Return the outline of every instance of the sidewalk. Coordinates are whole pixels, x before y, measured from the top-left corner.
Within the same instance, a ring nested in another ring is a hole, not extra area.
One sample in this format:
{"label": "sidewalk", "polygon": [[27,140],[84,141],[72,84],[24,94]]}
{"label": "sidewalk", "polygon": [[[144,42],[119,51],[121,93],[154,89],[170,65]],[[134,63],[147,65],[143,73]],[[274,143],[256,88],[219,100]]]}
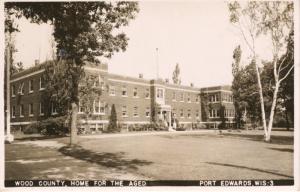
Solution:
{"label": "sidewalk", "polygon": [[177,134],[184,135],[199,134],[211,133],[215,133],[215,130],[194,130],[192,131],[171,131],[173,132],[166,131],[162,131],[144,132],[136,132],[118,133],[105,134],[89,135],[79,135],[79,137],[84,138],[112,138],[123,137],[138,136],[163,135]]}

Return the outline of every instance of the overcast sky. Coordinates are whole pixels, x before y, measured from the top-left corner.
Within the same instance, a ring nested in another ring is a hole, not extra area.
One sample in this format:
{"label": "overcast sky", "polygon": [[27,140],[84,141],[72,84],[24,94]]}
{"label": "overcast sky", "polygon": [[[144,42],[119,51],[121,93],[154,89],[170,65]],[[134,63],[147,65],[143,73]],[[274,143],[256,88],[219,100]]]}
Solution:
{"label": "overcast sky", "polygon": [[[162,2],[158,1],[154,2],[149,2],[140,2],[140,11],[135,19],[130,22],[129,26],[123,29],[130,39],[127,48],[125,52],[116,53],[111,59],[107,61],[109,72],[123,75],[127,75],[137,77],[139,73],[144,74],[144,78],[152,79],[156,77],[156,47],[158,49],[159,77],[172,79],[172,73],[177,62],[180,67],[182,84],[188,85],[192,82],[198,87],[218,85],[231,84],[232,78],[231,72],[232,56],[233,50],[237,44],[241,44],[243,50],[244,58],[247,59],[247,51],[242,39],[237,30],[229,22],[229,15],[226,3],[221,1],[214,1]],[[16,44],[18,51],[14,61],[22,61],[26,67],[32,66],[35,59],[40,59],[42,62],[51,57],[50,48],[50,43],[52,28],[46,24],[41,25],[31,24],[23,18],[19,23],[19,27],[22,31],[16,35]],[[268,48],[266,45],[261,47],[262,50]]]}

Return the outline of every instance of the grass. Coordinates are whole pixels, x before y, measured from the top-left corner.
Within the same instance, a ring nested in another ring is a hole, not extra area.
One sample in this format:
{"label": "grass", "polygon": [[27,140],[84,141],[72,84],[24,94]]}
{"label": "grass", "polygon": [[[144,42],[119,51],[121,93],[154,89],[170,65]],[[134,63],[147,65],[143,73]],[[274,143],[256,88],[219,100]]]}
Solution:
{"label": "grass", "polygon": [[78,146],[71,148],[66,145],[68,138],[56,138],[36,140],[32,138],[28,140],[24,139],[17,140],[14,144],[5,145],[6,152],[5,157],[5,179],[146,179],[161,180],[236,179],[293,179],[293,132],[274,131],[271,144],[263,142],[262,131],[254,131],[230,132],[224,131],[221,135],[217,133],[186,132],[139,136],[103,138],[87,138],[81,137]]}

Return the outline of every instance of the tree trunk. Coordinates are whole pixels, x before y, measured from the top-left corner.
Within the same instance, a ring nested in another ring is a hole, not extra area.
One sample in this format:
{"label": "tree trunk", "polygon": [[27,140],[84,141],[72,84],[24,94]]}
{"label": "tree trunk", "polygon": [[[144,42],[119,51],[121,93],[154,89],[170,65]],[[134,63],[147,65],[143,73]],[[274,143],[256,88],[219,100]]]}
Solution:
{"label": "tree trunk", "polygon": [[288,132],[290,128],[289,118],[288,117],[288,112],[286,108],[285,112],[286,124],[287,128],[286,126],[287,130]]}
{"label": "tree trunk", "polygon": [[265,114],[264,103],[263,93],[261,81],[260,76],[259,70],[257,62],[255,62],[255,66],[256,70],[257,78],[259,88],[260,102],[261,106],[262,120],[264,131],[264,135],[266,139],[267,133],[267,127]]}
{"label": "tree trunk", "polygon": [[71,128],[70,132],[71,130],[70,139],[70,145],[76,145],[77,143],[77,118],[78,108],[76,103],[74,102],[72,102],[71,105],[72,110],[71,119]]}
{"label": "tree trunk", "polygon": [[272,131],[274,117],[276,104],[277,100],[278,90],[279,90],[280,82],[277,80],[275,80],[275,89],[274,91],[272,104],[270,114],[268,125],[268,129],[267,134],[265,140],[265,141],[270,142],[271,136],[271,129]]}

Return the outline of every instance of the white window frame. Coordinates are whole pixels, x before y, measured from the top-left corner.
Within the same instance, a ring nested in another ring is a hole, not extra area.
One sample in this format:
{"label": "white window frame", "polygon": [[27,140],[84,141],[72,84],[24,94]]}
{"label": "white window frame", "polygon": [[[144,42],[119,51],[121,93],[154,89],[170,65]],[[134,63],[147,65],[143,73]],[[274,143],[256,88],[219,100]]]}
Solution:
{"label": "white window frame", "polygon": [[[122,106],[122,111],[121,109],[122,115],[122,117],[128,117],[127,106]],[[124,114],[124,112],[125,112],[125,113]]]}
{"label": "white window frame", "polygon": [[[30,117],[33,117],[34,116],[34,112],[33,103],[29,103],[28,106],[28,113]],[[32,113],[31,114],[31,112],[32,112]]]}
{"label": "white window frame", "polygon": [[[126,86],[122,86],[121,92],[121,96],[124,97],[128,97],[128,91]],[[122,93],[125,91],[125,94]]]}
{"label": "white window frame", "polygon": [[55,115],[58,114],[57,111],[56,105],[55,107],[53,101],[51,104],[51,115]]}
{"label": "white window frame", "polygon": [[[138,93],[138,88],[136,87],[134,87],[133,92],[133,98],[139,98]],[[136,94],[136,95],[135,96],[135,94]]]}
{"label": "white window frame", "polygon": [[138,114],[139,110],[138,112],[138,106],[134,106],[133,109],[133,117],[136,117],[134,118],[139,117],[139,112]]}
{"label": "white window frame", "polygon": [[180,118],[184,118],[184,110],[182,109],[180,109]]}
{"label": "white window frame", "polygon": [[24,82],[22,82],[19,86],[18,94],[23,95],[24,95]]}
{"label": "white window frame", "polygon": [[[103,105],[105,104],[99,100],[98,101],[97,103],[95,99],[93,102],[93,114],[102,115],[106,114],[105,113],[105,109]],[[99,110],[97,113],[96,108],[96,103],[98,106]],[[104,111],[101,110],[102,108],[103,110]]]}
{"label": "white window frame", "polygon": [[85,110],[81,110],[81,108],[85,109],[85,107],[82,107],[82,105],[80,101],[79,100],[78,107],[78,114],[82,114],[86,111]]}
{"label": "white window frame", "polygon": [[[43,102],[40,102],[39,105],[39,114],[40,116],[44,116],[44,110],[45,110]],[[43,112],[42,110],[43,108]]]}
{"label": "white window frame", "polygon": [[176,101],[176,97],[177,95],[175,91],[173,91],[172,96],[172,101]]}
{"label": "white window frame", "polygon": [[150,89],[148,88],[146,88],[145,95],[145,99],[150,99]]}
{"label": "white window frame", "polygon": [[109,95],[112,96],[116,96],[116,90],[115,85],[114,87],[113,85],[109,87]]}
{"label": "white window frame", "polygon": [[190,93],[187,93],[187,102],[190,103],[191,103],[191,97]]}
{"label": "white window frame", "polygon": [[180,102],[184,102],[184,93],[182,91],[180,94]]}
{"label": "white window frame", "polygon": [[11,117],[14,118],[16,117],[16,107],[14,106],[12,106]]}
{"label": "white window frame", "polygon": [[192,118],[191,114],[191,110],[189,108],[187,111],[187,118],[191,119]]}
{"label": "white window frame", "polygon": [[157,88],[156,91],[156,98],[158,99],[162,99],[163,101],[164,97],[164,89],[162,88]]}
{"label": "white window frame", "polygon": [[16,91],[15,87],[16,88],[14,83],[11,87],[13,88],[11,88],[12,94],[11,92],[13,98],[14,97],[16,96]]}
{"label": "white window frame", "polygon": [[[33,93],[34,91],[34,83],[33,79],[32,79],[28,81],[29,87],[28,86],[29,93]],[[31,88],[32,86],[32,90]]]}
{"label": "white window frame", "polygon": [[23,118],[24,116],[24,105],[22,103],[20,106],[20,118]]}
{"label": "white window frame", "polygon": [[40,91],[45,89],[45,87],[42,87],[42,84],[44,84],[44,80],[45,81],[43,77],[40,77],[39,80],[39,89]]}
{"label": "white window frame", "polygon": [[148,118],[151,116],[150,107],[147,107],[145,112],[145,116]]}

